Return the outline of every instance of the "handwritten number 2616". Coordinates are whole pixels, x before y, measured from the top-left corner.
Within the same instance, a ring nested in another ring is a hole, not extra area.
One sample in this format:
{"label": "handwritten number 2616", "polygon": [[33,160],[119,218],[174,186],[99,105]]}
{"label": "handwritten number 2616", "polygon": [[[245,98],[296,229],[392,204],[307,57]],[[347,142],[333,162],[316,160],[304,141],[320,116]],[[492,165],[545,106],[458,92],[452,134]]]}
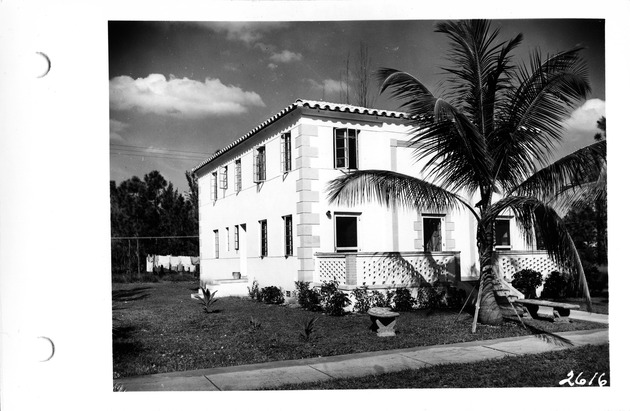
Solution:
{"label": "handwritten number 2616", "polygon": [[[574,374],[573,369],[567,374],[567,378],[560,381],[558,385],[563,385],[568,384],[570,387],[575,385],[580,386],[586,385],[587,381],[585,378],[581,378],[583,373],[582,372],[578,374],[574,381],[572,381]],[[601,387],[605,386],[607,384],[607,380],[603,379],[605,373],[602,373],[597,380],[598,385]],[[593,382],[599,373],[595,373],[595,375],[588,381],[588,385],[591,386]]]}

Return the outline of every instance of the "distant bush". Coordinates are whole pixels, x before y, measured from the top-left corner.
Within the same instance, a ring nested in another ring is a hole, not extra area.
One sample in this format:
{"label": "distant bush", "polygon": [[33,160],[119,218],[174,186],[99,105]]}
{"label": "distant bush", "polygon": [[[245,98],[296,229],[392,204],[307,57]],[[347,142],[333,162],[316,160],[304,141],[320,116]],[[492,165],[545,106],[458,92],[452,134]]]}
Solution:
{"label": "distant bush", "polygon": [[280,288],[273,286],[269,286],[261,289],[260,291],[260,295],[263,302],[269,304],[280,304],[284,303],[284,295]]}
{"label": "distant bush", "polygon": [[536,288],[542,285],[542,274],[534,270],[528,269],[524,269],[514,274],[512,281],[512,286],[524,294],[525,298],[536,298]]}
{"label": "distant bush", "polygon": [[416,299],[411,296],[411,292],[405,288],[399,288],[394,291],[393,300],[394,306],[396,311],[411,311],[416,303]]}

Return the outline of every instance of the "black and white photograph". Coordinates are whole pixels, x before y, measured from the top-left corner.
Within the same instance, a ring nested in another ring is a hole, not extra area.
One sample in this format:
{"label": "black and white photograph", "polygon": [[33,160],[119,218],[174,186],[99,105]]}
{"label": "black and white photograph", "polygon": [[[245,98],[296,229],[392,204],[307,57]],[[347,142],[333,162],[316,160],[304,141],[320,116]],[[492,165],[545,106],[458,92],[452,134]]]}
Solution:
{"label": "black and white photograph", "polygon": [[[8,1],[2,40],[3,55],[17,63],[5,70],[2,137],[2,257],[9,277],[3,275],[2,302],[3,367],[0,390],[6,410],[51,404],[77,410],[91,401],[97,409],[212,407],[382,408],[408,404],[418,408],[523,409],[625,409],[616,396],[624,385],[623,266],[623,156],[622,116],[627,53],[621,21],[630,4],[590,13],[583,3],[574,9],[516,13],[511,9],[458,10],[425,12],[414,3],[290,1],[228,1],[191,8],[175,4],[86,8],[70,1],[62,10],[78,9],[83,17],[48,19],[62,12],[35,2],[23,10]],[[607,117],[612,117],[613,147],[608,149]],[[16,23],[19,16],[35,16],[26,27]],[[613,171],[608,182],[608,157]]]}

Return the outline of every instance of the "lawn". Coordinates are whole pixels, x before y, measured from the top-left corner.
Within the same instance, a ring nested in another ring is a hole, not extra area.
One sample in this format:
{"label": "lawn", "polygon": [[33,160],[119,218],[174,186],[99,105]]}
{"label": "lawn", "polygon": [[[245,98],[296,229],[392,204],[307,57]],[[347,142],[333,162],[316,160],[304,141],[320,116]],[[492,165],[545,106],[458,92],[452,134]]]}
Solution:
{"label": "lawn", "polygon": [[[576,382],[581,382],[583,386],[610,386],[610,365],[608,344],[597,346],[587,346],[571,349],[524,356],[510,357],[473,363],[440,365],[421,369],[382,374],[357,378],[339,379],[310,383],[288,385],[272,388],[276,390],[320,390],[343,389],[388,389],[411,388],[471,388],[530,387],[562,387],[579,386]],[[572,378],[567,377],[570,371],[574,371]],[[560,381],[570,379],[560,386]]]}
{"label": "lawn", "polygon": [[[379,338],[369,328],[369,315],[353,314],[342,317],[333,317],[286,306],[267,305],[243,298],[224,298],[212,307],[213,313],[206,315],[200,302],[189,297],[197,288],[197,281],[124,284],[114,283],[112,292],[114,325],[113,347],[114,377],[118,377],[246,364],[334,355],[499,338],[532,334],[516,323],[508,322],[501,326],[479,326],[476,334],[471,334],[472,316],[464,312],[456,322],[457,311],[437,311],[432,313],[422,310],[401,313],[397,325],[398,335],[393,338]],[[527,320],[529,324],[548,331],[556,332],[604,327],[606,325],[577,321],[565,325],[542,320]],[[306,342],[299,338],[303,323],[313,317],[317,318],[313,340]],[[252,320],[261,324],[257,328],[250,325]]]}

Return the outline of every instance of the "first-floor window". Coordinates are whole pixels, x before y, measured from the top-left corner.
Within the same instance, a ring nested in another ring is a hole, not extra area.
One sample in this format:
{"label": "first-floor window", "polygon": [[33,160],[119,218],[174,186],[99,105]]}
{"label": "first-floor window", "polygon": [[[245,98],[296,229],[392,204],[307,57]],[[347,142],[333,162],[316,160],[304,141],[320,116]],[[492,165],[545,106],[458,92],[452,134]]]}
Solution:
{"label": "first-floor window", "polygon": [[284,234],[285,256],[293,256],[293,249],[292,218],[291,214],[283,217],[284,223]]}
{"label": "first-floor window", "polygon": [[261,238],[260,249],[261,257],[267,256],[268,254],[268,248],[267,227],[267,220],[261,220],[260,222]]}
{"label": "first-floor window", "polygon": [[230,241],[229,236],[229,227],[226,227],[226,250],[229,251],[229,245]]}
{"label": "first-floor window", "polygon": [[443,218],[437,216],[435,217],[423,217],[423,243],[425,252],[436,252],[443,251]]}
{"label": "first-floor window", "polygon": [[214,236],[215,254],[215,258],[219,259],[219,232],[218,230],[214,230]]}
{"label": "first-floor window", "polygon": [[498,250],[502,250],[511,249],[510,236],[510,219],[497,219],[495,222],[495,248]]}
{"label": "first-floor window", "polygon": [[358,252],[358,224],[359,214],[335,214],[334,223],[335,221],[335,252]]}
{"label": "first-floor window", "polygon": [[240,226],[236,225],[234,227],[234,248],[235,250],[239,250],[239,227]]}

